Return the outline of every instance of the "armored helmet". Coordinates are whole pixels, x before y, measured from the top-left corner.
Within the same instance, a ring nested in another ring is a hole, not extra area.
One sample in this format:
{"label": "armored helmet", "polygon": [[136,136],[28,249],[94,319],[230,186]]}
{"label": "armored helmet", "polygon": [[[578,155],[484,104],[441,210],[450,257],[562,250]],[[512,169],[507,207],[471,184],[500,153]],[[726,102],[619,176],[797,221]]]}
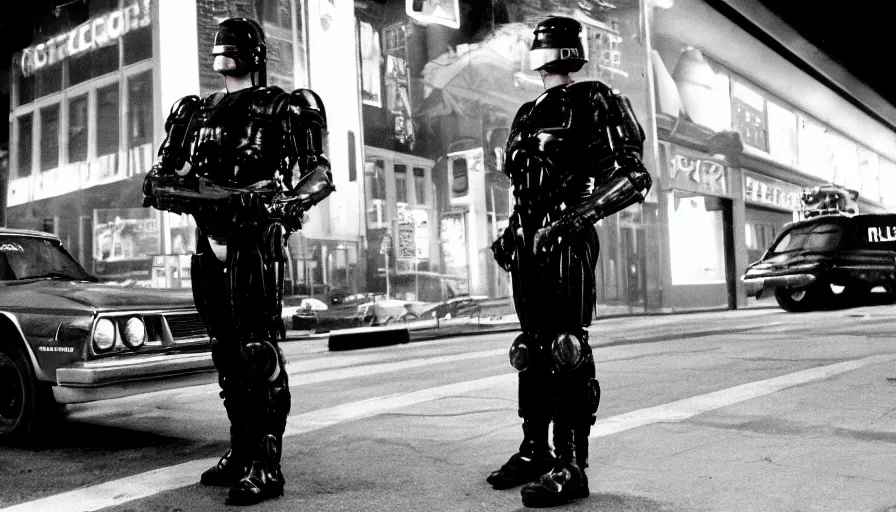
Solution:
{"label": "armored helmet", "polygon": [[214,45],[211,52],[213,56],[223,56],[231,58],[234,64],[230,66],[215,64],[215,70],[225,75],[243,75],[251,73],[258,73],[258,79],[256,85],[266,85],[266,47],[264,31],[256,21],[246,18],[227,18],[219,23],[214,40]]}
{"label": "armored helmet", "polygon": [[587,61],[581,37],[582,25],[574,19],[563,17],[551,17],[538,24],[534,32],[535,36],[530,51],[530,69],[535,70],[543,70],[556,73],[572,73],[580,70]]}

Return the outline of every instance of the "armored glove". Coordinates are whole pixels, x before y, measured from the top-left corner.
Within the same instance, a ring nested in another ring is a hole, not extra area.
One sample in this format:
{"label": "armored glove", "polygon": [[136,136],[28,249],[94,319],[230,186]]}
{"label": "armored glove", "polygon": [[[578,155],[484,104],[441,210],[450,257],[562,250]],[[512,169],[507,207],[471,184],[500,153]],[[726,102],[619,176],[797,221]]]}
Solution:
{"label": "armored glove", "polygon": [[551,224],[536,231],[533,242],[533,250],[535,255],[539,257],[545,257],[563,242],[568,237],[584,230],[588,224],[587,220],[574,212],[570,212]]}
{"label": "armored glove", "polygon": [[495,260],[502,269],[509,272],[511,270],[514,258],[515,248],[513,226],[508,226],[500,237],[491,244],[491,248]]}

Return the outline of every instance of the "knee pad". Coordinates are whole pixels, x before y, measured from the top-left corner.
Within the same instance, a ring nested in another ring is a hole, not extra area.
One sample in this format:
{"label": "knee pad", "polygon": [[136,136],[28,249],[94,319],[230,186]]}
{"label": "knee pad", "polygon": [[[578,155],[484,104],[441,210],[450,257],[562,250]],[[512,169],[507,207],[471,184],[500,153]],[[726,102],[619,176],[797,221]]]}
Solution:
{"label": "knee pad", "polygon": [[244,362],[250,375],[263,378],[271,382],[277,380],[281,373],[280,351],[272,343],[266,340],[248,342],[243,345],[242,353]]}
{"label": "knee pad", "polygon": [[554,338],[551,347],[551,351],[556,369],[560,371],[572,371],[579,367],[584,360],[587,352],[586,347],[588,343],[583,343],[582,338],[578,335],[570,333],[563,333]]}
{"label": "knee pad", "polygon": [[522,371],[529,367],[530,362],[531,352],[535,347],[536,340],[524,332],[516,338],[510,348],[509,353],[510,364],[518,371]]}

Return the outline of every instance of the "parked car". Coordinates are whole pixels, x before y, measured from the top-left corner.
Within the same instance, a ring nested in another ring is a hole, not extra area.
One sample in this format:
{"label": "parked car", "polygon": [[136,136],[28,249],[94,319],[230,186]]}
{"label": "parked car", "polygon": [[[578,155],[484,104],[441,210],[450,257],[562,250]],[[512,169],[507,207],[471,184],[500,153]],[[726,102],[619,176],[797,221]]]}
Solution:
{"label": "parked car", "polygon": [[767,291],[773,291],[779,305],[786,311],[795,312],[807,311],[828,307],[837,301],[845,305],[857,305],[868,299],[875,288],[892,296],[896,290],[896,214],[860,214],[855,216],[839,215],[823,215],[788,224],[764,254],[760,260],[749,265],[742,279],[747,288],[748,295],[760,296]]}
{"label": "parked car", "polygon": [[216,378],[210,351],[210,340],[203,322],[198,314],[190,291],[124,287],[100,283],[73,259],[57,237],[46,233],[0,228],[0,391],[0,440],[20,439],[42,429],[65,404],[88,402],[183,386],[214,382]]}
{"label": "parked car", "polygon": [[453,297],[448,300],[427,308],[418,314],[409,313],[408,319],[448,319],[474,316],[478,316],[480,312],[482,302],[490,300],[489,296],[479,295],[463,295],[461,296]]}
{"label": "parked car", "polygon": [[320,300],[310,297],[292,297],[284,299],[282,314],[285,324],[294,330],[305,330],[316,331],[319,322],[318,315],[318,311],[326,311],[328,308],[326,304]]}

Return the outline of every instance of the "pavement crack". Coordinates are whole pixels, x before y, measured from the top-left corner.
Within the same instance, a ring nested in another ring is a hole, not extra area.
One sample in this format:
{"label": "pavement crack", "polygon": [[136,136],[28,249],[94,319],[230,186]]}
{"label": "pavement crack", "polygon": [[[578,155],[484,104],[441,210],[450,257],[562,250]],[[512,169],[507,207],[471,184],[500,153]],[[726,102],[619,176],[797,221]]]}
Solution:
{"label": "pavement crack", "polygon": [[470,411],[463,411],[455,413],[437,413],[433,414],[417,413],[402,413],[388,412],[382,413],[382,416],[394,416],[417,417],[455,417],[472,415],[490,412],[506,411],[511,409],[504,407],[493,408]]}

